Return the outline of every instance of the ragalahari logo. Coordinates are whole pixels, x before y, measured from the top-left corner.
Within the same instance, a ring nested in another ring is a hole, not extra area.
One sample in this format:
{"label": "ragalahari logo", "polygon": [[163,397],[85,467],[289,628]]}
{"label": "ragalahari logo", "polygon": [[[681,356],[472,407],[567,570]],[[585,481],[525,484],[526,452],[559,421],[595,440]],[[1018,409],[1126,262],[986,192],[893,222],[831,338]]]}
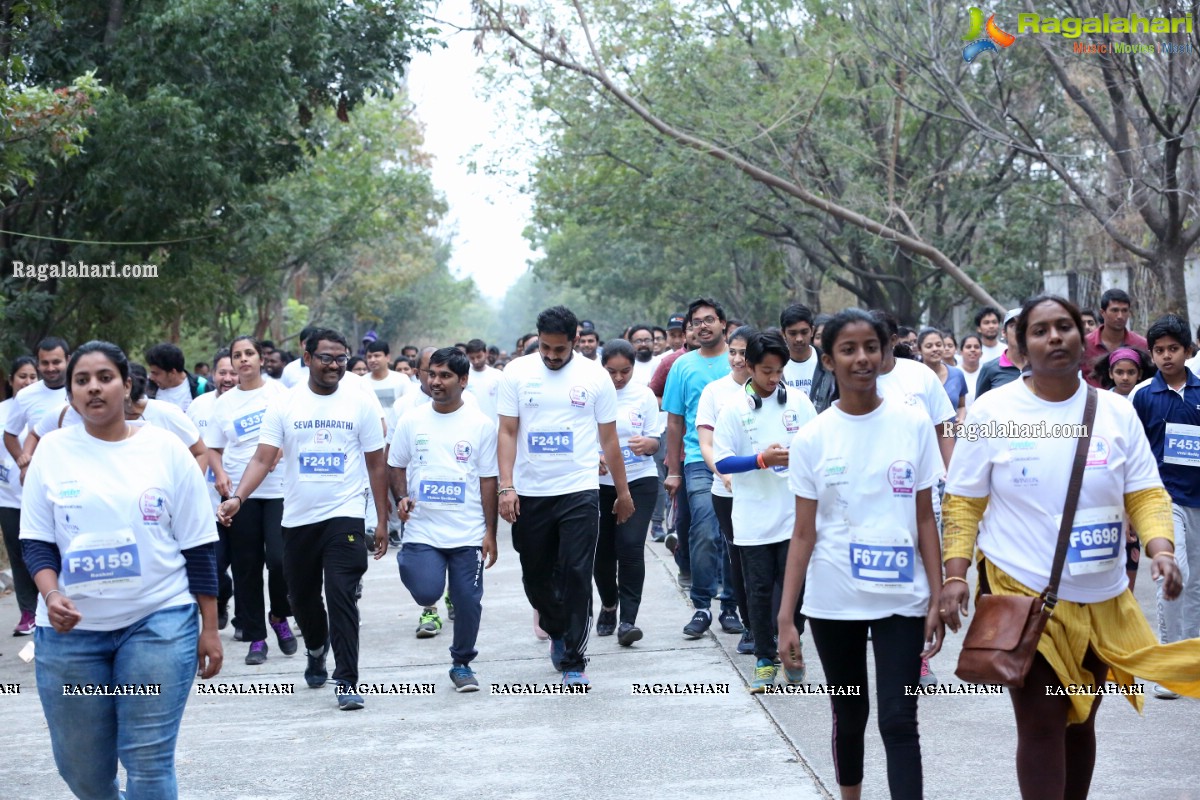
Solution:
{"label": "ragalahari logo", "polygon": [[1002,30],[995,24],[995,14],[988,16],[985,26],[983,11],[977,7],[969,7],[970,25],[969,30],[961,40],[971,42],[963,49],[963,55],[965,62],[970,63],[981,53],[988,50],[997,51],[997,46],[1004,48],[1011,46],[1015,40],[1015,36]]}

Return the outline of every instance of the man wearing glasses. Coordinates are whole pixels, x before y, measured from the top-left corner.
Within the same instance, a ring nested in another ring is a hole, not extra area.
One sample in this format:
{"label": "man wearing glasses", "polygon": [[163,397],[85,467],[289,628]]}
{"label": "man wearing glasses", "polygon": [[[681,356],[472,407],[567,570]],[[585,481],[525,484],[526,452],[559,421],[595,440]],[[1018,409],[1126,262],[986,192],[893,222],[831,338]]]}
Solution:
{"label": "man wearing glasses", "polygon": [[[725,336],[726,313],[716,301],[701,297],[690,304],[687,315],[700,348],[682,356],[673,365],[668,375],[662,399],[662,409],[668,413],[665,462],[670,470],[664,484],[666,491],[673,495],[682,488],[686,495],[691,519],[688,535],[691,575],[690,593],[695,613],[682,632],[687,638],[700,639],[712,624],[710,606],[720,583],[721,625],[726,633],[741,633],[743,628],[730,587],[728,559],[712,505],[710,490],[713,477],[701,454],[695,420],[700,397],[705,385],[730,373]],[[682,458],[683,467],[682,475],[674,472]]]}
{"label": "man wearing glasses", "polygon": [[635,352],[634,368],[631,381],[648,386],[659,361],[654,354],[654,334],[651,326],[643,324],[636,324],[629,331],[629,340]]}
{"label": "man wearing glasses", "polygon": [[[326,658],[331,646],[337,663],[334,672],[338,707],[345,711],[363,708],[363,699],[358,693],[359,614],[354,592],[367,567],[363,510],[368,484],[374,500],[376,525],[373,552],[377,560],[387,552],[387,476],[379,405],[373,394],[340,385],[349,357],[349,346],[342,334],[324,328],[313,333],[305,342],[304,362],[308,368],[308,382],[296,386],[268,408],[261,425],[258,447],[233,495],[218,508],[218,519],[226,526],[266,476],[282,452],[285,492],[283,517],[284,569],[295,615],[302,628],[307,654],[305,679],[310,688],[319,688],[328,681]],[[329,607],[327,616],[321,592],[323,579]]]}

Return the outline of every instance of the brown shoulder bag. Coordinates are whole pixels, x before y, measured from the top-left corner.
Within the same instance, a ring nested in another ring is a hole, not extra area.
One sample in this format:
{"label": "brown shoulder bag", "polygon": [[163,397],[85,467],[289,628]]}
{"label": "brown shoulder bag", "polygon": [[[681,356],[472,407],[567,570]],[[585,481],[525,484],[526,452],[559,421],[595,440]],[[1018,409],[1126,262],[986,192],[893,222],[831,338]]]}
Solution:
{"label": "brown shoulder bag", "polygon": [[[1095,387],[1088,387],[1083,422],[1087,434],[1078,440],[1054,559],[1048,586],[1038,597],[980,594],[974,616],[966,633],[955,674],[965,683],[996,684],[1017,688],[1023,687],[1044,628],[1058,601],[1057,591],[1067,552],[1069,537],[1078,503],[1097,405],[1097,393]],[[980,581],[986,588],[986,579],[981,567]]]}

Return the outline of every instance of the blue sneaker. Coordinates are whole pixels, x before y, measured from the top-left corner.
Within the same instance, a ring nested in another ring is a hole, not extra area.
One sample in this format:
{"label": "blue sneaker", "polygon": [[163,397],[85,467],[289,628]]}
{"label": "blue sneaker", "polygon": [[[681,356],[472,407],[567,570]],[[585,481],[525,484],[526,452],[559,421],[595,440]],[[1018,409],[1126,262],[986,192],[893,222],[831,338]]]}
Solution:
{"label": "blue sneaker", "polygon": [[461,693],[475,692],[479,690],[479,683],[474,673],[468,665],[455,665],[449,670],[449,675],[454,685],[456,692]]}
{"label": "blue sneaker", "polygon": [[550,638],[550,658],[553,666],[556,671],[562,671],[561,661],[565,656],[565,643],[560,639]]}
{"label": "blue sneaker", "polygon": [[590,682],[585,672],[581,671],[564,671],[563,674],[562,684],[565,686],[589,686]]}
{"label": "blue sneaker", "polygon": [[362,696],[356,692],[350,684],[339,681],[335,689],[339,710],[348,711],[362,709],[365,705]]}
{"label": "blue sneaker", "polygon": [[766,687],[774,685],[777,674],[778,668],[774,663],[772,659],[764,658],[757,661],[754,680],[750,683],[750,693],[760,693],[764,692]]}
{"label": "blue sneaker", "polygon": [[750,628],[746,627],[743,631],[740,639],[736,647],[736,652],[743,655],[750,654],[754,654],[755,648],[754,636]]}
{"label": "blue sneaker", "polygon": [[327,643],[318,653],[306,650],[307,663],[304,675],[306,682],[310,688],[319,688],[327,683],[328,677],[326,658],[329,649]]}

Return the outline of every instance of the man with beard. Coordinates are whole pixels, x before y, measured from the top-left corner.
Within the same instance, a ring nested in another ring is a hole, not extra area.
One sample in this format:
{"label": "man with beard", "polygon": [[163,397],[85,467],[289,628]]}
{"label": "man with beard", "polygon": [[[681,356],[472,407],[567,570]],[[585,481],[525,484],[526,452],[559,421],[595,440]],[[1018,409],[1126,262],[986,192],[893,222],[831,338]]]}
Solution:
{"label": "man with beard", "polygon": [[68,399],[65,389],[66,367],[70,349],[65,340],[51,336],[39,342],[35,351],[41,380],[27,387],[14,397],[14,406],[9,413],[4,429],[4,446],[21,472],[22,481],[37,443],[37,437],[27,437],[24,450],[19,439],[27,426],[32,432],[42,415],[52,410],[57,412]]}
{"label": "man with beard", "polygon": [[653,352],[654,344],[654,335],[651,326],[644,324],[635,324],[629,330],[629,340],[634,349],[635,355],[634,370],[630,381],[648,386],[658,362]]}
{"label": "man with beard", "polygon": [[284,368],[286,363],[284,359],[284,353],[279,350],[275,349],[266,352],[264,360],[264,370],[269,378],[277,381],[281,380]]}

